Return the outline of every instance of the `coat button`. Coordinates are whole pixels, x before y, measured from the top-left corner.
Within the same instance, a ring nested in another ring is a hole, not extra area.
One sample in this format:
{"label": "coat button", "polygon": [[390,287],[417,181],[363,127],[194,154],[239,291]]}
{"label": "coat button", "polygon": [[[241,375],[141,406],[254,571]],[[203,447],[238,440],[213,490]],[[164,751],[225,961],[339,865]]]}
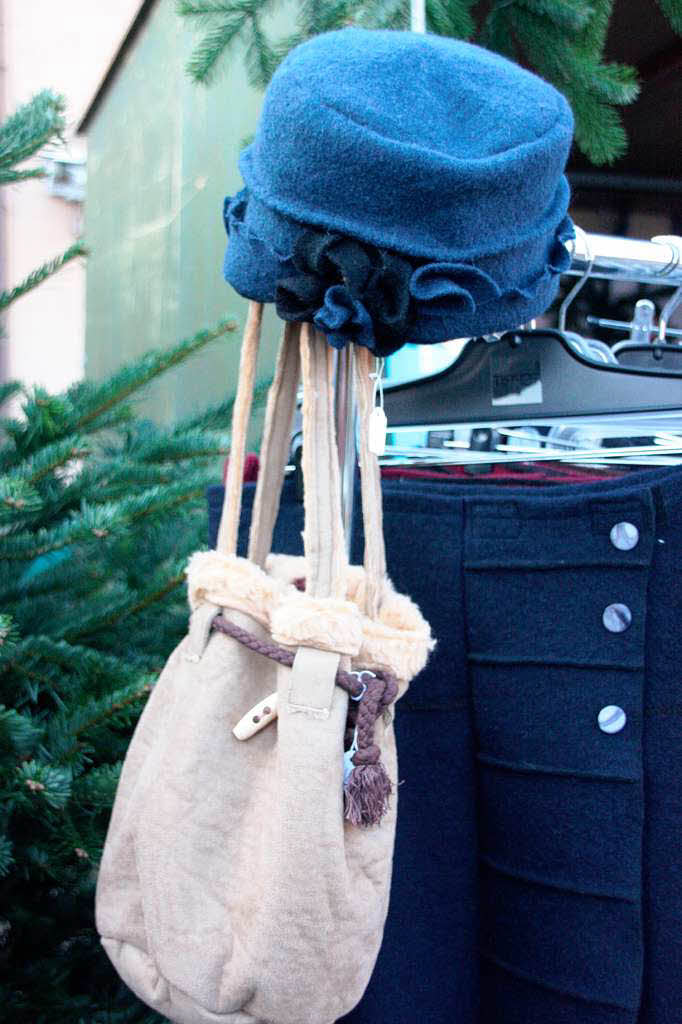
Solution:
{"label": "coat button", "polygon": [[598,724],[600,729],[605,733],[612,734],[621,731],[625,726],[627,719],[625,712],[620,706],[604,706],[599,712],[598,717]]}
{"label": "coat button", "polygon": [[635,525],[629,522],[619,522],[612,527],[610,533],[610,540],[614,547],[620,550],[625,551],[633,549],[637,544],[639,540],[639,530]]}
{"label": "coat button", "polygon": [[625,631],[630,625],[632,621],[632,614],[629,608],[625,605],[621,603],[615,603],[607,606],[604,610],[602,618],[605,627],[609,632],[617,633]]}

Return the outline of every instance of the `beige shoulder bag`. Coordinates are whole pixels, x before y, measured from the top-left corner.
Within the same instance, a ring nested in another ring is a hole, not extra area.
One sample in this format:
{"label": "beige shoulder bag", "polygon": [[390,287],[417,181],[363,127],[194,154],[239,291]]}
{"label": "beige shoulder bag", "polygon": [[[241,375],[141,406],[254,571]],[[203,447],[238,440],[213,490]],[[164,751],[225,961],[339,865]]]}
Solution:
{"label": "beige shoulder bag", "polygon": [[[391,705],[425,662],[432,643],[428,626],[409,599],[396,593],[385,575],[378,466],[365,444],[371,400],[371,353],[359,348],[355,354],[363,443],[360,455],[366,549],[364,569],[347,565],[340,512],[340,486],[332,417],[332,349],[310,326],[286,325],[269,401],[247,559],[235,556],[246,431],[251,404],[262,308],[252,303],[244,338],[227,486],[217,550],[194,555],[188,570],[191,616],[189,632],[170,657],[139,720],[124,763],[101,862],[96,899],[96,922],[105,949],[123,980],[145,1002],[177,1024],[331,1024],[354,1007],[366,988],[380,947],[388,903],[397,803],[397,765]],[[288,451],[300,366],[304,385],[304,558],[268,555]]]}

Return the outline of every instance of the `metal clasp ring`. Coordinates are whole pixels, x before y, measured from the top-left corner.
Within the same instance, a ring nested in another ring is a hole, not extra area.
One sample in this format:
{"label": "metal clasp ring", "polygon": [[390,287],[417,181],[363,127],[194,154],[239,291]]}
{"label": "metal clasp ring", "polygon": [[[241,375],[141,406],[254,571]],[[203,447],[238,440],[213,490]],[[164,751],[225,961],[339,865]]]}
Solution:
{"label": "metal clasp ring", "polygon": [[356,701],[360,701],[364,696],[368,688],[368,684],[362,681],[362,676],[366,675],[376,679],[376,674],[368,670],[356,670],[348,673],[355,676],[362,685],[363,689],[358,696],[350,695],[350,699]]}

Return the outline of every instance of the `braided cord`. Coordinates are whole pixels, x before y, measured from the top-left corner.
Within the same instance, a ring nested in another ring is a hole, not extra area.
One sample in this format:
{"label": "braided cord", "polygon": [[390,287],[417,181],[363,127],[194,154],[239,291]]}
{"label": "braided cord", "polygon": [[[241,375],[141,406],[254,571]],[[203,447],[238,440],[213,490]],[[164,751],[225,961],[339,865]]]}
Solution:
{"label": "braided cord", "polygon": [[[368,672],[359,678],[357,674],[340,669],[336,672],[335,683],[359,703],[356,720],[358,747],[352,761],[357,765],[379,763],[380,749],[374,742],[375,723],[379,716],[397,697],[398,685],[394,677],[384,671]],[[282,665],[289,667],[293,665],[295,656],[294,652],[269,640],[261,639],[219,613],[212,620],[212,628],[230,637],[250,649]]]}

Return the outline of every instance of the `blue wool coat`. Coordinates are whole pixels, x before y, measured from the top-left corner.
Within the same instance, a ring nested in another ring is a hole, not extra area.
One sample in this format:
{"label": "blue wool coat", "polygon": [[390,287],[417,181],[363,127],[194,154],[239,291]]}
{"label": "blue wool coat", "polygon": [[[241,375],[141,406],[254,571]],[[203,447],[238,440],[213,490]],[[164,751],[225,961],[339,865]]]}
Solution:
{"label": "blue wool coat", "polygon": [[[682,702],[680,684],[682,597],[682,466],[591,484],[491,490],[477,484],[390,482],[384,484],[384,523],[390,574],[396,586],[419,603],[439,642],[430,662],[397,706],[395,724],[399,755],[399,809],[391,900],[382,949],[368,990],[343,1024],[678,1024],[682,1018],[682,770]],[[273,549],[298,553],[303,514],[287,482]],[[626,726],[612,735],[598,728],[599,710],[613,704],[626,712]],[[604,609],[615,603],[627,606],[631,624],[615,633],[604,626]],[[624,550],[613,542],[612,530],[617,523],[630,523],[638,530],[636,546]],[[213,536],[218,520],[221,488],[210,495]],[[361,561],[362,540],[359,527],[353,537],[353,561]],[[252,491],[249,487],[241,531],[244,544]]]}

